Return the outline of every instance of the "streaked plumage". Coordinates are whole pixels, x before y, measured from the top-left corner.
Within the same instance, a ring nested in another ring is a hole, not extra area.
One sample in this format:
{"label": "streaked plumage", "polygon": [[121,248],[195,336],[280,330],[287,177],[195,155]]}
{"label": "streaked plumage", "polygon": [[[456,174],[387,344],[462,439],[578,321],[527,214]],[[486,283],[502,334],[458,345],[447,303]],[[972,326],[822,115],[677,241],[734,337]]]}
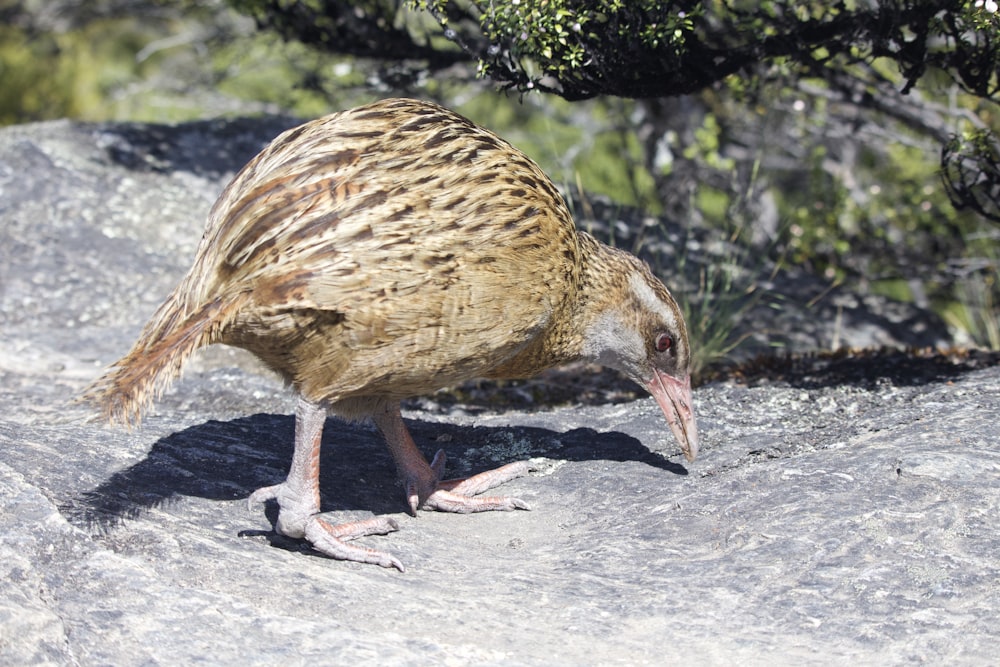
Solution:
{"label": "streaked plumage", "polygon": [[153,316],[133,348],[88,392],[114,421],[135,421],[196,348],[221,342],[250,350],[281,375],[299,394],[295,459],[287,482],[254,494],[253,500],[276,498],[281,508],[278,531],[304,537],[330,556],[402,567],[395,558],[342,541],[358,535],[393,530],[394,521],[381,519],[336,528],[318,518],[318,438],[327,409],[348,418],[373,417],[393,453],[413,512],[420,506],[459,512],[524,506],[510,498],[471,498],[478,492],[526,471],[518,464],[460,482],[439,482],[444,458],[429,466],[413,445],[399,415],[399,400],[476,377],[517,378],[584,357],[618,368],[654,393],[689,459],[696,454],[697,439],[690,405],[689,346],[683,317],[666,288],[637,259],[578,232],[560,195],[536,164],[496,135],[435,104],[396,98],[311,121],[280,135],[236,176],[213,207],[192,269]]}

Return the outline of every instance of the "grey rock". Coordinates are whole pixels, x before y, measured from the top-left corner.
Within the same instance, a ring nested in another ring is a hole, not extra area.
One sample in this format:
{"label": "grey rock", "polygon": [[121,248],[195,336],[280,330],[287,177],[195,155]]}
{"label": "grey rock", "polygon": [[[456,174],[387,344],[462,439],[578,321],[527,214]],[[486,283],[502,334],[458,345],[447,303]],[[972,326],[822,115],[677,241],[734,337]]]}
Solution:
{"label": "grey rock", "polygon": [[[528,501],[533,511],[462,516],[424,512],[408,517],[388,454],[371,427],[329,421],[323,455],[322,505],[334,521],[387,513],[401,522],[400,532],[364,540],[401,558],[407,573],[329,560],[270,531],[274,508],[246,508],[249,492],[282,479],[291,456],[292,400],[284,388],[248,356],[224,347],[203,352],[137,431],[129,432],[94,424],[72,398],[131,343],[141,324],[187,268],[206,212],[227,177],[288,121],[269,120],[162,127],[52,123],[0,130],[0,574],[0,664],[439,664],[525,665],[630,664],[992,664],[1000,641],[1000,534],[999,367],[940,366],[916,378],[863,361],[853,376],[798,375],[758,386],[715,383],[695,391],[703,455],[686,465],[652,400],[501,411],[489,405],[416,401],[405,415],[424,450],[446,449],[455,476],[527,457],[537,470],[502,490]],[[889,316],[880,308],[861,318],[874,332]],[[859,314],[873,305],[854,299]]]}

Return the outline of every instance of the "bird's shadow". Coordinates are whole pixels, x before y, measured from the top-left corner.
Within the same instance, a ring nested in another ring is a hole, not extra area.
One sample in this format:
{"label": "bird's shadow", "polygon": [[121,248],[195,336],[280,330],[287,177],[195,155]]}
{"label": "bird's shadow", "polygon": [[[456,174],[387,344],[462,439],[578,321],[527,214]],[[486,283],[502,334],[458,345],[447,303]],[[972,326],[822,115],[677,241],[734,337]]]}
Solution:
{"label": "bird's shadow", "polygon": [[[161,506],[182,496],[222,500],[244,499],[256,489],[284,480],[293,451],[294,416],[259,414],[226,422],[209,421],[172,434],[157,441],[143,460],[111,476],[97,487],[77,495],[62,506],[70,521],[102,532],[151,508]],[[447,453],[446,477],[468,476],[513,461],[539,457],[567,461],[637,461],[679,475],[687,475],[686,468],[649,449],[632,436],[619,432],[599,432],[585,427],[562,433],[535,427],[474,427],[407,419],[411,435],[428,458],[440,448]],[[323,511],[360,510],[381,514],[405,511],[405,505],[392,460],[379,434],[369,425],[348,423],[328,418],[323,437],[320,485]],[[272,503],[267,516],[273,523],[277,515]]]}

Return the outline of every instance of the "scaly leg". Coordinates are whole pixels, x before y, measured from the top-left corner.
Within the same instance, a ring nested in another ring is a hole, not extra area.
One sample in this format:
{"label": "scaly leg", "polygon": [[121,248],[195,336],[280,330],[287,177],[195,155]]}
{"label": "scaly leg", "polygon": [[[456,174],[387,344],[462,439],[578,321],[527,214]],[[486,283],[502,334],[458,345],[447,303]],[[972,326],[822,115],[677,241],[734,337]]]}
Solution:
{"label": "scaly leg", "polygon": [[437,452],[430,465],[415,445],[402,419],[398,402],[387,406],[373,415],[373,420],[385,439],[395,461],[400,479],[403,483],[411,512],[414,516],[418,508],[434,509],[448,512],[465,513],[500,510],[530,509],[527,504],[517,498],[505,497],[488,497],[476,498],[472,496],[528,473],[530,469],[528,462],[517,462],[463,479],[440,480],[444,468],[445,456],[443,450]]}
{"label": "scaly leg", "polygon": [[316,516],[320,510],[319,477],[319,462],[322,432],[326,416],[325,407],[300,397],[296,409],[295,446],[290,470],[285,482],[256,490],[248,499],[249,504],[262,503],[272,499],[279,504],[279,515],[274,529],[279,533],[294,538],[305,538],[317,550],[333,558],[372,564],[405,570],[399,560],[384,552],[349,544],[344,541],[367,535],[388,533],[399,529],[397,523],[392,518],[380,517],[338,525],[331,524]]}

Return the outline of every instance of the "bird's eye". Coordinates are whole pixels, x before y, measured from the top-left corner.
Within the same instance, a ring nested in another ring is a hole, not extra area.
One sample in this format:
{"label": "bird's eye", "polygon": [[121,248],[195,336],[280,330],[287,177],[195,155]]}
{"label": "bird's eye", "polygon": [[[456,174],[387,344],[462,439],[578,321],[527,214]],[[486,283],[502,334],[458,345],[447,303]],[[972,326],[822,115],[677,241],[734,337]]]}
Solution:
{"label": "bird's eye", "polygon": [[670,349],[673,345],[673,340],[669,334],[662,333],[657,336],[655,343],[655,347],[658,352],[664,352]]}

